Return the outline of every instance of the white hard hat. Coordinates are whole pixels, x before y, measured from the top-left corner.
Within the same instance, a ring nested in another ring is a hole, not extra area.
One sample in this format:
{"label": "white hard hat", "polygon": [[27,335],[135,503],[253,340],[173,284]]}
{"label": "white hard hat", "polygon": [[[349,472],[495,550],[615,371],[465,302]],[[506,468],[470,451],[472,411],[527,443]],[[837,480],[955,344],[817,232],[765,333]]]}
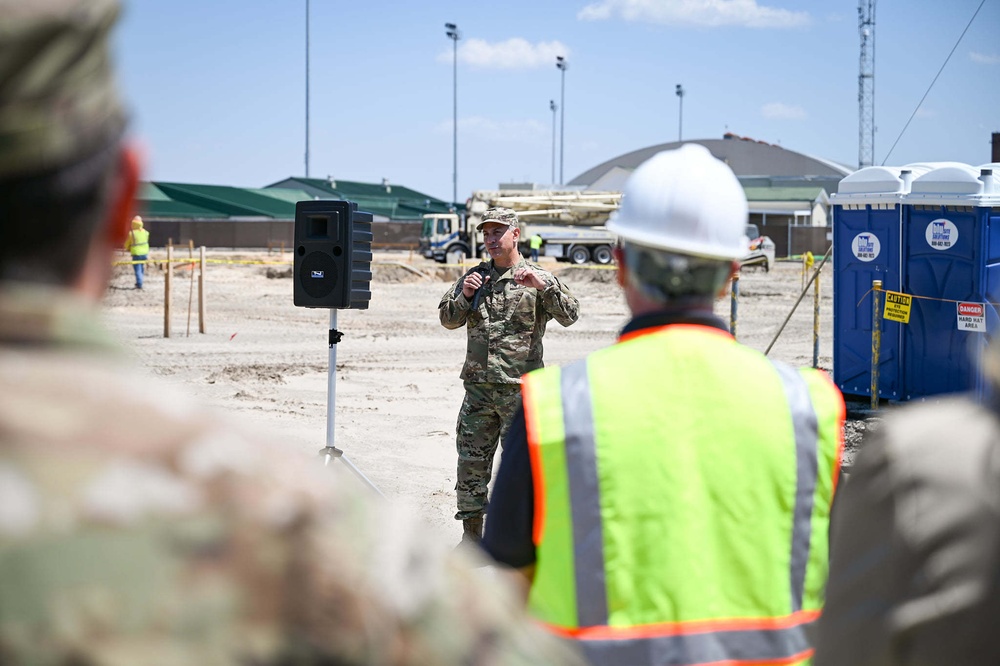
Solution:
{"label": "white hard hat", "polygon": [[607,223],[607,228],[628,242],[687,255],[728,260],[739,259],[748,253],[748,242],[744,231],[748,220],[748,207],[743,188],[729,167],[715,157],[701,144],[685,144],[678,149],[660,152],[639,166],[625,184],[620,208]]}

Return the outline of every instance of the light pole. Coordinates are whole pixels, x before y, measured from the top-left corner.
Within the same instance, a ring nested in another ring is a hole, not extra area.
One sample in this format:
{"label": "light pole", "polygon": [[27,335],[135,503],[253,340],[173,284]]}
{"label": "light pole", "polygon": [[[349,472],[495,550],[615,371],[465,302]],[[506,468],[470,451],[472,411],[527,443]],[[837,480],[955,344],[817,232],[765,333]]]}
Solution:
{"label": "light pole", "polygon": [[555,185],[555,166],[556,144],[556,111],[558,107],[553,100],[550,101],[549,107],[552,113],[552,152],[551,183]]}
{"label": "light pole", "polygon": [[457,210],[457,43],[461,36],[456,24],[450,23],[445,24],[447,37],[453,41],[453,200],[452,198],[453,206]]}
{"label": "light pole", "polygon": [[309,168],[310,164],[309,155],[309,133],[310,129],[309,110],[310,103],[309,96],[309,82],[310,78],[309,73],[310,39],[309,29],[310,7],[309,0],[306,0],[305,7],[306,11],[305,22],[305,50],[306,48],[305,59],[305,153],[304,157],[305,165],[305,177],[309,178]]}
{"label": "light pole", "polygon": [[557,56],[556,66],[561,72],[561,90],[560,113],[560,163],[559,184],[563,186],[564,180],[564,151],[565,109],[565,73],[568,68],[568,63],[563,56]]}
{"label": "light pole", "polygon": [[679,121],[678,138],[678,142],[682,142],[682,133],[683,111],[683,102],[684,90],[681,84],[676,84],[676,94],[679,99]]}

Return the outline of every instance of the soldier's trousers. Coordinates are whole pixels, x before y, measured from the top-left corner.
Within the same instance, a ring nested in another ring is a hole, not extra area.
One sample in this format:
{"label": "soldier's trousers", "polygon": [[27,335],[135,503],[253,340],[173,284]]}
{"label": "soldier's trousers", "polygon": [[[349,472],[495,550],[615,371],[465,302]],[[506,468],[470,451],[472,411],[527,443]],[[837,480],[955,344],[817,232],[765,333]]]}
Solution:
{"label": "soldier's trousers", "polygon": [[465,383],[465,397],[459,413],[456,430],[456,444],[458,456],[456,489],[457,495],[457,512],[455,518],[461,520],[481,516],[486,509],[488,484],[491,478],[494,457],[498,444],[506,434],[514,414],[521,403],[521,388],[519,384]]}

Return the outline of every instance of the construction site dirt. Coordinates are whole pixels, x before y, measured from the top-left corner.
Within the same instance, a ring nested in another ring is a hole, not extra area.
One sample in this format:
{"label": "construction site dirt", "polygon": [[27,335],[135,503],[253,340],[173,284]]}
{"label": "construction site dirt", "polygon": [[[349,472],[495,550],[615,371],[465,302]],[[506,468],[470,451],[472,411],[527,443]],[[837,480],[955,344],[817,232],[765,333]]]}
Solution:
{"label": "construction site dirt", "polygon": [[[289,253],[211,251],[204,275],[205,333],[199,333],[197,268],[174,262],[170,302],[170,338],[164,338],[165,265],[154,251],[144,290],[134,290],[130,265],[115,266],[115,274],[103,308],[111,331],[151,375],[179,386],[192,397],[232,414],[238,421],[287,447],[289,455],[314,456],[327,444],[327,428],[330,310],[298,308],[292,304],[292,267]],[[460,533],[455,513],[455,423],[464,390],[459,375],[465,354],[465,329],[450,331],[439,325],[437,302],[463,270],[424,259],[411,252],[376,253],[370,307],[366,310],[337,310],[337,327],[344,335],[336,349],[334,445],[388,498],[413,506],[426,521],[457,540]],[[736,336],[739,341],[792,365],[813,365],[814,289],[810,286],[794,313],[788,318],[808,279],[800,262],[779,262],[769,271],[745,268],[738,283]],[[580,321],[566,329],[551,321],[545,337],[545,364],[566,364],[613,343],[629,316],[611,267],[576,267],[542,258],[542,266],[558,275],[580,300]],[[819,368],[832,370],[832,268],[829,262],[820,275]],[[845,430],[845,463],[848,467],[864,436],[880,419],[869,412],[851,413]],[[331,462],[331,477],[346,483],[361,483],[346,464]],[[716,314],[730,322],[733,302],[728,294],[716,301]],[[776,341],[775,336],[787,317],[787,324]]]}

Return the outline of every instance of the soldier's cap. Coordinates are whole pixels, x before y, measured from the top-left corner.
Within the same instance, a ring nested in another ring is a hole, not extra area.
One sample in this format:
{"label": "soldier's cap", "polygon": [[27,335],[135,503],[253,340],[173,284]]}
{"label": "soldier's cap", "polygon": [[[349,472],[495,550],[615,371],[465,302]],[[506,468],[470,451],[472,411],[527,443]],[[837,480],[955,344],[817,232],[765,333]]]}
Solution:
{"label": "soldier's cap", "polygon": [[518,223],[518,219],[515,211],[509,208],[501,207],[491,207],[484,212],[476,229],[481,231],[485,224],[492,223],[504,224],[510,227],[517,227]]}
{"label": "soldier's cap", "polygon": [[109,34],[119,15],[119,3],[115,0],[0,0],[0,162],[0,178],[33,174],[66,165],[90,155],[120,137],[125,127],[126,115],[116,87],[110,50]]}

